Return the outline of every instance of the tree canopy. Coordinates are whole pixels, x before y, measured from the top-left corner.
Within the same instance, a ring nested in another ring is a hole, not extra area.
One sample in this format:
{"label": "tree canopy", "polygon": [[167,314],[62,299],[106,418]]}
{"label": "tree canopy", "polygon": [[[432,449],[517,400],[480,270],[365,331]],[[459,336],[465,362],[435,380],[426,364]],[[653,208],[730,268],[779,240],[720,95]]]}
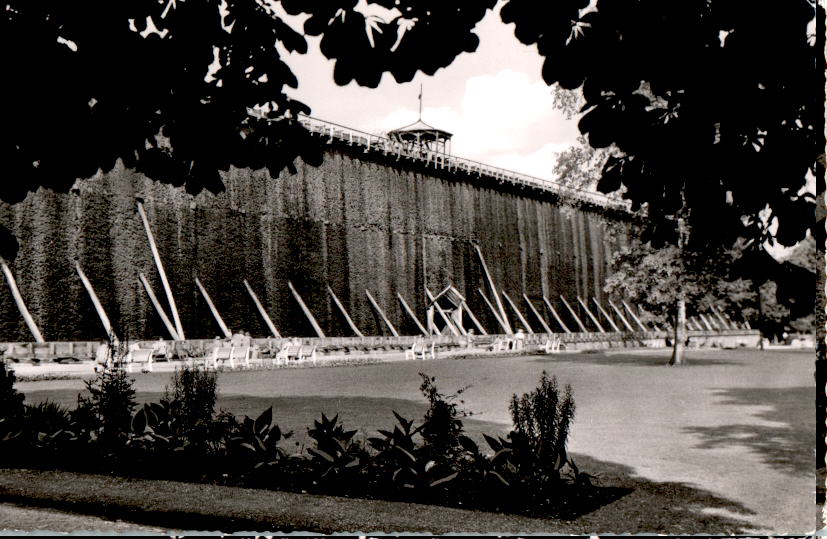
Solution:
{"label": "tree canopy", "polygon": [[801,239],[814,220],[814,196],[802,192],[809,171],[818,178],[816,159],[823,151],[823,75],[816,38],[816,10],[819,28],[823,28],[824,10],[808,0],[792,0],[786,3],[709,0],[666,2],[655,0],[598,0],[589,10],[589,0],[536,1],[509,0],[500,13],[504,23],[515,23],[515,35],[524,44],[536,44],[539,54],[545,58],[542,73],[545,82],[567,89],[581,89],[584,101],[579,127],[594,148],[616,147],[618,153],[607,159],[598,188],[611,193],[623,186],[634,207],[646,206],[652,239],[675,242],[674,216],[683,212],[695,241],[729,244],[738,236],[753,239],[759,244],[773,235],[769,227],[776,217],[780,225],[774,235],[781,244],[791,245]]}
{"label": "tree canopy", "polygon": [[[295,119],[311,109],[288,95],[298,82],[281,55],[291,52],[305,53],[308,48],[304,35],[322,35],[321,52],[336,60],[335,77],[340,85],[352,81],[375,87],[384,72],[390,72],[399,81],[410,81],[418,69],[428,74],[452,62],[459,52],[475,50],[479,40],[472,29],[496,0],[488,0],[468,6],[458,0],[422,1],[404,0],[371,2],[384,10],[381,17],[356,0],[316,2],[253,0],[142,0],[131,2],[96,0],[80,4],[58,0],[9,0],[0,18],[0,43],[7,53],[3,62],[8,91],[2,105],[3,126],[0,130],[0,152],[5,174],[0,190],[0,199],[15,203],[40,186],[66,192],[77,178],[91,177],[97,170],[110,171],[118,159],[156,180],[185,186],[189,192],[223,189],[219,173],[233,167],[267,168],[274,176],[300,156],[309,164],[320,162],[321,151]],[[290,27],[281,9],[290,14],[307,14],[303,32]]]}

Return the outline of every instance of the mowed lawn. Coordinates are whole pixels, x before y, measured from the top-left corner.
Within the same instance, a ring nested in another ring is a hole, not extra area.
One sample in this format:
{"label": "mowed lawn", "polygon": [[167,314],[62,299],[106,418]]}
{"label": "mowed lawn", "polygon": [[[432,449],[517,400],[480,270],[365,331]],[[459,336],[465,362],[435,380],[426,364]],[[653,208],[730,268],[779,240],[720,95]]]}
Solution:
{"label": "mowed lawn", "polygon": [[[482,433],[506,433],[510,425],[509,396],[532,390],[543,370],[572,385],[577,409],[569,446],[580,468],[599,475],[599,484],[633,489],[628,495],[581,518],[585,534],[591,525],[606,530],[605,522],[617,522],[616,532],[656,531],[670,528],[669,523],[684,522],[684,531],[717,529],[721,532],[803,533],[815,529],[814,478],[815,409],[814,354],[806,351],[691,350],[687,367],[667,368],[668,351],[644,350],[501,358],[396,362],[370,365],[223,373],[219,376],[219,407],[237,414],[255,415],[272,405],[279,425],[295,431],[293,444],[306,444],[305,430],[320,413],[339,414],[346,426],[370,434],[393,425],[392,409],[407,417],[421,417],[427,407],[418,389],[421,371],[437,377],[437,385],[446,393],[471,385],[462,395],[465,409],[474,414],[466,420],[466,429],[479,441]],[[79,379],[18,383],[30,403],[48,399],[73,406],[83,386]],[[135,374],[140,400],[158,399],[170,378],[170,374]]]}

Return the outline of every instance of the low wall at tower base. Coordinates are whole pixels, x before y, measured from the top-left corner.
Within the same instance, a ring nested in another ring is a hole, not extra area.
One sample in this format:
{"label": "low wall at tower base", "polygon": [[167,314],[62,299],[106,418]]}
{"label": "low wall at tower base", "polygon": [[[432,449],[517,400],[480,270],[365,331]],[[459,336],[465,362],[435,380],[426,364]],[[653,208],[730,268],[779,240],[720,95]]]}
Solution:
{"label": "low wall at tower base", "polygon": [[[631,348],[668,348],[671,344],[671,332],[659,331],[655,332],[624,332],[549,334],[545,333],[525,334],[520,339],[512,335],[432,336],[307,338],[280,339],[274,338],[252,339],[258,354],[263,358],[271,358],[288,343],[299,344],[309,347],[315,347],[318,357],[377,358],[388,355],[403,353],[419,341],[433,346],[438,358],[482,353],[525,353],[555,351],[581,351]],[[0,352],[3,358],[14,363],[52,364],[94,361],[101,342],[85,341],[80,342],[24,343],[0,343]],[[160,348],[155,360],[182,360],[190,358],[210,358],[216,346],[230,346],[224,341],[213,339],[194,339],[183,341],[133,341],[143,348]],[[761,342],[758,330],[721,330],[717,331],[689,331],[689,348],[757,348]]]}

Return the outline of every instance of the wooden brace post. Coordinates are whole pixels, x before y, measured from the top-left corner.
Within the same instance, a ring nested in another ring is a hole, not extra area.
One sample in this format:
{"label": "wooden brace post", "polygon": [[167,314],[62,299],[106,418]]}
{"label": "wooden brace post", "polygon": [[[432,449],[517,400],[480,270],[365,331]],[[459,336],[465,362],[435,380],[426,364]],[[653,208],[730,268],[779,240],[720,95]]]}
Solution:
{"label": "wooden brace post", "polygon": [[153,291],[148,281],[143,273],[139,273],[139,278],[142,283],[143,284],[152,303],[159,315],[173,340],[181,340],[175,329]]}
{"label": "wooden brace post", "polygon": [[516,305],[507,294],[503,289],[502,294],[505,298],[516,314],[520,321],[523,325],[527,333],[533,334],[534,332],[523,315],[518,309]]}
{"label": "wooden brace post", "polygon": [[397,292],[397,296],[407,314],[412,318],[423,335],[427,336],[428,332],[418,319],[401,294]]}
{"label": "wooden brace post", "polygon": [[529,307],[535,316],[539,321],[546,332],[550,334],[553,333],[551,329],[531,302],[526,294],[522,294]]}
{"label": "wooden brace post", "polygon": [[557,322],[561,327],[567,334],[571,333],[570,329],[566,325],[561,318],[548,299],[543,295],[543,300],[546,306],[552,314]]}
{"label": "wooden brace post", "polygon": [[365,337],[361,332],[356,326],[342,304],[329,285],[327,285],[327,289],[335,304],[343,315],[352,331],[359,337]]}
{"label": "wooden brace post", "polygon": [[368,290],[366,288],[365,292],[369,300],[373,307],[380,316],[390,330],[394,337],[398,337],[399,335],[397,331],[380,307]]}
{"label": "wooden brace post", "polygon": [[200,280],[196,276],[195,282],[203,296],[209,308],[225,337],[228,339],[232,338],[232,333],[226,325],[220,315],[218,311]]}
{"label": "wooden brace post", "polygon": [[168,300],[175,325],[175,331],[181,340],[185,340],[185,336],[176,306],[170,285],[167,278],[147,217],[142,204],[139,200],[137,203],[138,211],[143,223],[149,242],[151,251],[165,291]]}
{"label": "wooden brace post", "polygon": [[281,336],[259,299],[246,279],[243,282],[247,290],[258,310],[274,337],[281,338]]}
{"label": "wooden brace post", "polygon": [[6,278],[13,297],[18,308],[34,338],[37,343],[45,343],[44,338],[27,308],[17,286],[13,275],[5,260],[0,257],[0,265]]}
{"label": "wooden brace post", "polygon": [[299,294],[290,281],[286,282],[292,294],[300,306],[303,312],[311,324],[311,325],[319,338],[325,338],[325,335],[321,328],[307,306],[306,305]]}
{"label": "wooden brace post", "polygon": [[560,298],[568,310],[575,320],[579,327],[582,332],[588,332],[588,331],[582,322],[577,314],[566,300],[563,295],[560,295]]}
{"label": "wooden brace post", "polygon": [[96,310],[109,339],[113,345],[117,346],[118,340],[110,321],[100,301],[93,288],[91,283],[86,276],[78,262],[76,262],[76,269],[80,278],[84,285]]}

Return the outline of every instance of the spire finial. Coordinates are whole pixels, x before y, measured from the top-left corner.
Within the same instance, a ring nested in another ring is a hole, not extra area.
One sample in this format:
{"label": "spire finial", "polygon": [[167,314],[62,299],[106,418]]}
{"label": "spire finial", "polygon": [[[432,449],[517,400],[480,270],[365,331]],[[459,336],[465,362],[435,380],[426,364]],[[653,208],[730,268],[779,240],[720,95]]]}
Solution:
{"label": "spire finial", "polygon": [[423,96],[422,87],[422,83],[420,83],[420,90],[418,98],[419,100],[419,119],[421,122],[422,116],[422,100]]}

